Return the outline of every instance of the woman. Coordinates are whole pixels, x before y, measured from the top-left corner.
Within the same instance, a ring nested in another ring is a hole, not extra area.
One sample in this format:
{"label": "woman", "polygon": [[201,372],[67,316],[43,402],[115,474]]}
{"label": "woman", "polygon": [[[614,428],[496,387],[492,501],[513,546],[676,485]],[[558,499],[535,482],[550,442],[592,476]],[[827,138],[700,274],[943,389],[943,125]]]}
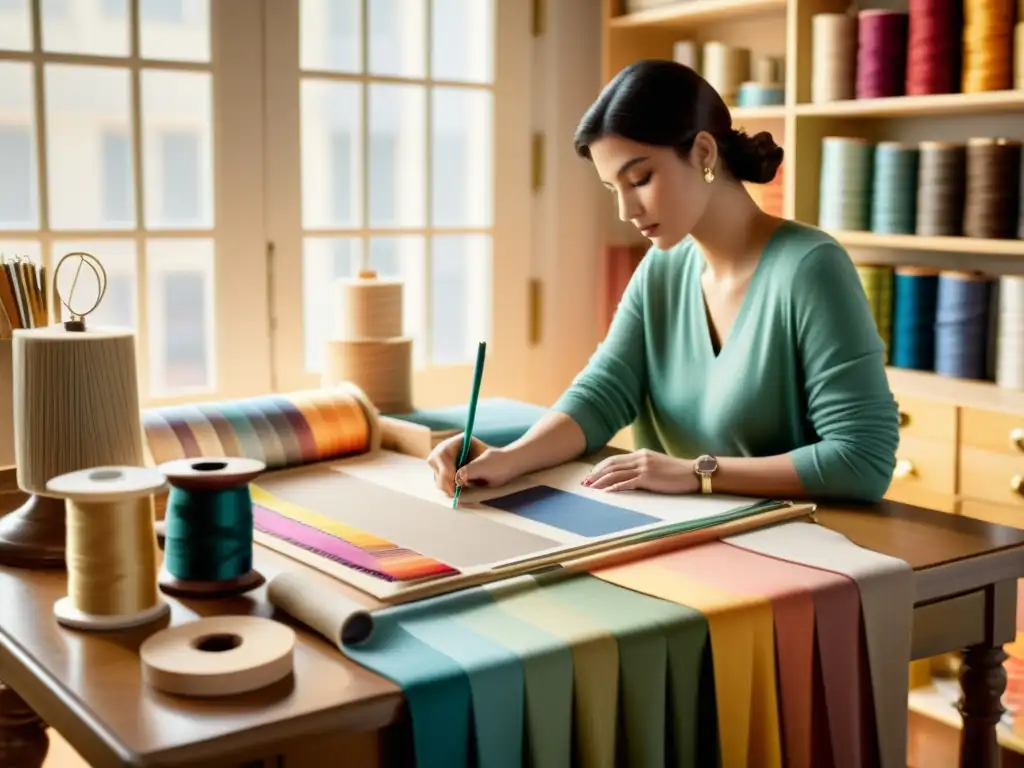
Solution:
{"label": "woman", "polygon": [[455,473],[461,435],[441,443],[429,458],[438,486],[452,495],[457,484],[498,486],[526,473],[557,465],[603,447],[619,430],[632,423],[639,450],[600,461],[583,484],[607,491],[641,489],[670,494],[709,492],[773,498],[841,499],[872,502],[882,498],[891,480],[898,440],[898,411],[884,371],[884,350],[854,265],[842,247],[819,229],[769,215],[758,208],[741,182],[767,183],[774,177],[784,154],[766,132],[751,137],[732,129],[730,112],[716,91],[690,68],[668,61],[643,61],[627,67],[609,83],[578,125],[575,141],[577,155],[592,162],[603,184],[616,197],[621,218],[634,224],[653,243],[625,291],[604,342],[553,408],[521,439],[501,449],[473,441],[469,463]]}

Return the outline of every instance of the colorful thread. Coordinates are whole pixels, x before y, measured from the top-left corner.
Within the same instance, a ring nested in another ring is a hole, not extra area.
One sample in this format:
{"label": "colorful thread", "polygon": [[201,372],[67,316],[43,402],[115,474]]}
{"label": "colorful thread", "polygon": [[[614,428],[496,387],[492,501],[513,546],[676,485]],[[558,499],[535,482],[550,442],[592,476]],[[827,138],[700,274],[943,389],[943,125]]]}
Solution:
{"label": "colorful thread", "polygon": [[1013,389],[1024,390],[1024,276],[1016,275],[1004,275],[999,278],[995,381],[999,386]]}
{"label": "colorful thread", "polygon": [[853,99],[856,95],[857,52],[857,18],[844,13],[819,13],[812,16],[812,45],[813,57],[811,99],[812,103],[822,103]]}
{"label": "colorful thread", "polygon": [[958,236],[963,234],[963,216],[966,179],[966,147],[962,144],[946,142],[922,142],[919,146],[918,178],[915,233],[920,236]]}
{"label": "colorful thread", "polygon": [[960,91],[960,78],[962,51],[960,32],[963,22],[963,3],[947,0],[909,0],[909,22],[906,85],[906,94],[911,95],[954,93]]}
{"label": "colorful thread", "polygon": [[985,379],[987,371],[987,349],[986,339],[989,321],[989,296],[991,284],[989,277],[976,273],[945,271],[939,277],[935,324],[935,372],[941,375],[964,379]]}
{"label": "colorful thread", "polygon": [[164,541],[164,566],[174,578],[191,581],[227,581],[242,577],[253,568],[253,525],[252,502],[247,484],[215,493],[199,493],[172,486],[167,501]]}
{"label": "colorful thread", "polygon": [[873,187],[871,195],[871,231],[882,234],[913,234],[915,230],[919,151],[915,145],[906,145],[895,142],[881,142],[875,146],[873,176]]}
{"label": "colorful thread", "polygon": [[935,324],[938,288],[938,271],[916,267],[898,267],[894,275],[894,303],[892,339],[890,354],[891,364],[895,367],[914,370],[930,371],[934,369],[935,349]]}
{"label": "colorful thread", "polygon": [[1015,0],[964,0],[963,55],[962,89],[964,93],[1005,90],[1013,87],[1013,23],[1016,15]]}
{"label": "colorful thread", "polygon": [[893,284],[893,270],[892,266],[858,264],[857,269],[859,275],[881,338],[885,346],[887,362],[891,354],[892,332]]}
{"label": "colorful thread", "polygon": [[827,230],[850,231],[863,231],[868,229],[870,218],[870,204],[872,184],[873,148],[872,144],[860,138],[838,137],[825,137],[822,141],[822,154],[819,193],[819,226]]}
{"label": "colorful thread", "polygon": [[906,82],[908,14],[904,12],[872,9],[861,11],[858,15],[858,46],[856,92],[859,99],[891,97],[904,95]]}
{"label": "colorful thread", "polygon": [[963,232],[967,237],[984,238],[1013,239],[1017,234],[1020,212],[1020,193],[1022,158],[1022,145],[1018,140],[987,138],[974,138],[967,143],[966,177],[967,181],[963,217]]}

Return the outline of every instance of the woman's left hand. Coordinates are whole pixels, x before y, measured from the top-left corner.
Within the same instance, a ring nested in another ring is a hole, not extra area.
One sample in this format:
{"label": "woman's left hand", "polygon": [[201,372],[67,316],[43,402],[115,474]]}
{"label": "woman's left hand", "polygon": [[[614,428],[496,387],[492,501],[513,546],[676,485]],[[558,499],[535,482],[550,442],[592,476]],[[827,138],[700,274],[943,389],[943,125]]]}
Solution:
{"label": "woman's left hand", "polygon": [[674,458],[658,452],[645,449],[639,451],[610,457],[598,463],[582,483],[587,487],[600,490],[617,491],[642,489],[663,494],[685,494],[694,493],[700,489],[699,479],[694,471],[692,460]]}

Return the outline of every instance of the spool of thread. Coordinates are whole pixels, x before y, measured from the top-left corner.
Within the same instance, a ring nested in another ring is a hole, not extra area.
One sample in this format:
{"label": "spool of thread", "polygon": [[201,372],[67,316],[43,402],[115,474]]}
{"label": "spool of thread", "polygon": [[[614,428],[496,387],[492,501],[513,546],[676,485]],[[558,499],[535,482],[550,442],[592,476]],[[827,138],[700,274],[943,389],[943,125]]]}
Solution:
{"label": "spool of thread", "polygon": [[864,139],[847,137],[825,137],[822,141],[822,154],[819,201],[819,227],[826,230],[853,231],[867,231],[870,219],[873,158],[873,145]]}
{"label": "spool of thread", "polygon": [[856,95],[857,50],[857,32],[858,22],[855,16],[839,13],[820,13],[812,16],[812,52],[813,58],[811,99],[813,103],[821,103],[853,99]]}
{"label": "spool of thread", "polygon": [[905,93],[907,55],[908,13],[898,11],[873,9],[858,12],[857,98],[864,99],[900,96]]}
{"label": "spool of thread", "polygon": [[163,475],[154,469],[138,467],[98,467],[60,475],[47,482],[48,493],[65,499],[67,525],[66,554],[68,593],[54,604],[54,614],[60,624],[76,629],[109,630],[140,626],[168,616],[169,606],[160,597],[157,587],[157,547],[154,529],[154,495],[167,487]]}
{"label": "spool of thread", "polygon": [[673,46],[673,60],[678,63],[688,67],[692,69],[700,75],[701,66],[699,45],[693,41],[676,41]]}
{"label": "spool of thread", "polygon": [[412,338],[374,339],[331,340],[326,343],[322,380],[325,387],[341,382],[351,382],[363,390],[381,414],[406,413],[413,410],[412,385]]}
{"label": "spool of thread", "polygon": [[991,282],[988,276],[974,272],[945,271],[940,274],[939,279],[935,325],[935,372],[944,376],[963,379],[986,379],[988,355],[987,334],[989,323],[989,297]]}
{"label": "spool of thread", "polygon": [[875,146],[871,214],[871,230],[876,233],[895,234],[913,234],[915,230],[919,151],[917,146],[890,142],[881,142]]}
{"label": "spool of thread", "polygon": [[716,40],[704,43],[702,68],[703,76],[715,89],[729,106],[736,105],[741,84],[749,79],[750,69],[750,49],[729,46]]}
{"label": "spool of thread", "polygon": [[966,147],[962,144],[943,142],[923,142],[919,146],[918,178],[915,233],[920,236],[960,236],[963,232],[963,216],[966,181]]}
{"label": "spool of thread", "polygon": [[784,104],[784,87],[780,85],[767,85],[751,81],[741,84],[738,99],[738,107],[753,107],[774,106]]}
{"label": "spool of thread", "polygon": [[886,348],[886,360],[890,355],[892,332],[893,286],[893,270],[892,266],[859,264],[857,270],[859,275],[881,338]]}
{"label": "spool of thread", "polygon": [[214,598],[240,594],[261,586],[266,580],[253,566],[253,544],[254,522],[249,483],[265,470],[264,463],[253,459],[225,457],[208,457],[200,459],[182,459],[161,464],[158,468],[170,484],[164,523],[164,562],[158,578],[161,591],[176,596]]}
{"label": "spool of thread", "polygon": [[295,631],[285,624],[257,616],[228,615],[211,617],[161,630],[145,640],[139,650],[143,681],[150,687],[167,693],[193,697],[225,697],[258,690],[286,678],[292,673],[294,661]]}
{"label": "spool of thread", "polygon": [[320,584],[312,578],[295,572],[282,572],[270,580],[267,589],[268,602],[314,630],[339,647],[362,643],[369,639],[374,629],[374,621],[371,613],[367,608],[345,596],[338,588],[337,582],[331,585]]}
{"label": "spool of thread", "polygon": [[900,266],[894,270],[894,304],[890,361],[894,367],[913,370],[930,371],[934,370],[935,350],[935,325],[938,296],[938,270],[912,266]]}
{"label": "spool of thread", "polygon": [[751,70],[751,80],[759,84],[774,87],[780,87],[785,81],[785,69],[783,57],[760,54],[752,55]]}
{"label": "spool of thread", "polygon": [[380,279],[375,274],[371,276],[337,280],[339,315],[339,334],[341,338],[377,339],[402,336],[403,330],[403,281]]}
{"label": "spool of thread", "polygon": [[1016,275],[1002,275],[999,280],[995,377],[996,383],[1001,387],[1024,390],[1024,276]]}
{"label": "spool of thread", "polygon": [[1021,142],[1009,139],[977,138],[969,141],[967,146],[966,187],[963,226],[963,233],[969,237],[1011,239],[1016,238],[1020,213],[1020,174],[1022,159]]}
{"label": "spool of thread", "polygon": [[909,0],[909,24],[906,81],[906,94],[911,95],[954,93],[960,90],[961,55],[962,51],[961,32],[963,21],[962,3],[948,0]]}
{"label": "spool of thread", "polygon": [[1010,89],[1013,84],[1013,26],[1016,12],[1014,0],[964,0],[962,91],[968,93]]}

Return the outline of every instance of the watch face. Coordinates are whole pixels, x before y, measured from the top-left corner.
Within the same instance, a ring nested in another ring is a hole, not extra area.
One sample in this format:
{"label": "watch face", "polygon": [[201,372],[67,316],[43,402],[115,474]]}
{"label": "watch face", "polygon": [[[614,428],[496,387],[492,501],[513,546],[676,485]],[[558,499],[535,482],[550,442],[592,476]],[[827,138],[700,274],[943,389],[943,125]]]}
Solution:
{"label": "watch face", "polygon": [[717,468],[717,460],[711,456],[702,456],[697,459],[696,466],[696,471],[699,473],[709,473],[714,472]]}

